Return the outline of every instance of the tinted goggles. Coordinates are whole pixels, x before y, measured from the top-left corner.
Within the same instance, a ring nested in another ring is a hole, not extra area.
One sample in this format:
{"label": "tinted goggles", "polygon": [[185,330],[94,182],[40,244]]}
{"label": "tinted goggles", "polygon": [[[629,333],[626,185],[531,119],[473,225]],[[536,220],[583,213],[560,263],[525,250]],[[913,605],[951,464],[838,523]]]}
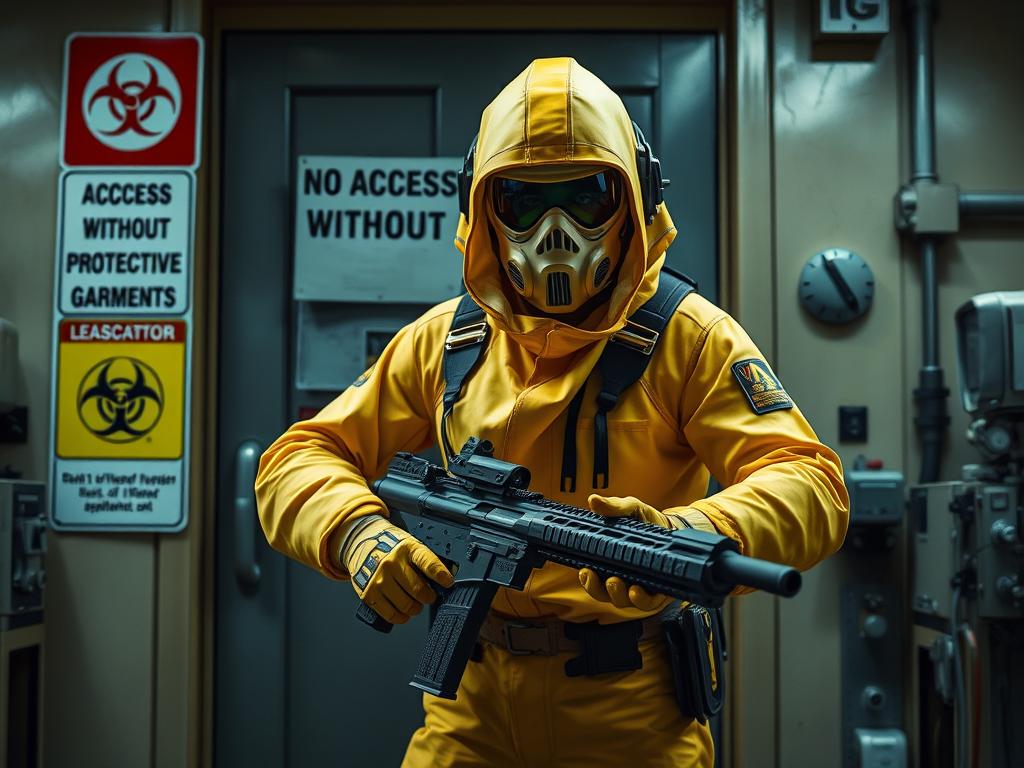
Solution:
{"label": "tinted goggles", "polygon": [[596,228],[607,222],[619,209],[622,198],[622,185],[617,172],[609,170],[569,181],[548,183],[522,181],[500,177],[494,178],[492,182],[493,206],[499,220],[513,231],[523,232],[529,229],[551,208],[560,208],[584,228]]}

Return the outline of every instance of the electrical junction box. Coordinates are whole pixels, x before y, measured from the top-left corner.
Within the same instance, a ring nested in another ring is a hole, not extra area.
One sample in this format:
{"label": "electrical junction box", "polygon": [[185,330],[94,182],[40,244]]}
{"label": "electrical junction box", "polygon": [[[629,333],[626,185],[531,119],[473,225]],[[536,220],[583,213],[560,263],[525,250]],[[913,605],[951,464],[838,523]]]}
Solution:
{"label": "electrical junction box", "polygon": [[846,484],[850,497],[851,508],[850,525],[897,525],[903,520],[904,498],[904,478],[901,472],[881,470],[851,470],[846,473]]}
{"label": "electrical junction box", "polygon": [[867,441],[868,427],[868,410],[866,406],[853,406],[839,405],[839,442],[858,442],[862,443]]}

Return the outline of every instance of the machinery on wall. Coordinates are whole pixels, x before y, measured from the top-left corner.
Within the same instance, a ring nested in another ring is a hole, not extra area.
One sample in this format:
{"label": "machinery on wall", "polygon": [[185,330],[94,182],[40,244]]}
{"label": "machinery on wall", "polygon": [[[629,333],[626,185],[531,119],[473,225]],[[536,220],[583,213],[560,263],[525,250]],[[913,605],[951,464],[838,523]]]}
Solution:
{"label": "machinery on wall", "polygon": [[966,438],[980,451],[982,462],[964,466],[961,480],[920,484],[909,489],[909,529],[913,559],[912,606],[919,766],[930,768],[942,766],[1008,768],[1024,762],[1024,738],[1014,726],[1024,721],[1024,699],[1011,693],[1024,683],[1024,497],[1020,491],[1024,473],[1024,291],[977,295],[956,312],[961,402],[972,420]]}
{"label": "machinery on wall", "polygon": [[0,765],[26,768],[39,766],[41,753],[42,673],[44,639],[43,604],[46,538],[45,484],[18,480],[0,479]]}
{"label": "machinery on wall", "polygon": [[918,767],[1002,768],[1024,764],[1024,746],[1013,724],[1024,722],[1024,706],[1009,693],[1024,681],[1024,586],[1024,550],[1021,543],[1020,481],[1022,477],[1024,404],[1024,292],[978,295],[956,312],[962,404],[972,419],[966,438],[981,451],[981,463],[964,466],[960,480],[939,483],[941,459],[950,420],[946,403],[948,394],[939,353],[939,243],[957,234],[963,223],[1020,222],[1024,217],[1024,193],[968,191],[938,177],[932,28],[939,14],[938,0],[904,0],[904,25],[907,32],[910,176],[894,197],[894,223],[917,258],[921,270],[922,352],[918,383],[913,392],[921,457],[919,484],[910,488],[907,532],[913,560],[909,611],[912,616],[912,722]]}
{"label": "machinery on wall", "polygon": [[[44,637],[43,611],[45,578],[46,524],[46,486],[42,483],[22,480],[19,473],[9,466],[0,468],[0,764],[14,768],[38,766],[40,762],[42,660]],[[25,443],[27,438],[27,408],[19,403],[19,362],[17,328],[0,317],[0,444]]]}
{"label": "machinery on wall", "polygon": [[[956,312],[959,380],[962,404],[971,421],[965,438],[979,451],[979,462],[963,466],[960,479],[911,485],[906,510],[912,581],[909,599],[902,598],[901,575],[890,567],[900,544],[905,505],[902,475],[860,458],[845,475],[852,506],[840,598],[843,766],[918,766],[922,768],[1008,768],[1024,764],[1024,736],[1015,725],[1024,722],[1024,699],[1014,694],[1024,683],[1024,291],[976,295]],[[910,657],[905,656],[903,615],[911,614]],[[912,722],[904,723],[904,699],[911,700]]]}
{"label": "machinery on wall", "polygon": [[894,195],[894,224],[916,254],[921,269],[922,355],[917,387],[913,391],[916,413],[915,421],[921,452],[920,483],[930,483],[938,481],[942,452],[949,423],[947,401],[948,394],[939,352],[938,267],[938,246],[942,238],[957,235],[963,222],[1021,221],[1024,217],[1024,192],[964,191],[955,183],[940,182],[937,170],[933,46],[932,28],[940,10],[938,0],[904,0],[904,21],[907,33],[910,116],[910,179]]}
{"label": "machinery on wall", "polygon": [[842,687],[841,701],[842,764],[844,768],[903,768],[907,765],[908,741],[903,727],[904,693],[903,655],[905,632],[902,620],[903,605],[898,572],[891,567],[904,517],[904,478],[901,472],[882,469],[880,461],[866,461],[862,455],[846,473],[846,483],[850,496],[850,527],[844,547],[844,573],[839,596]]}

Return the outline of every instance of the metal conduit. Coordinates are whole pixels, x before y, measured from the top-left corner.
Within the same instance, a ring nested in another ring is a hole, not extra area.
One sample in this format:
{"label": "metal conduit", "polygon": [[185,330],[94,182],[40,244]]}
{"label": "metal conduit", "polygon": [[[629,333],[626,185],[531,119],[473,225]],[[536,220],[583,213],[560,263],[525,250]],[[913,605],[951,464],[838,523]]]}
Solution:
{"label": "metal conduit", "polygon": [[[938,479],[941,453],[948,424],[947,401],[949,391],[944,384],[944,373],[939,364],[938,299],[936,268],[936,242],[934,237],[923,237],[917,241],[922,275],[922,366],[919,372],[919,383],[913,394],[916,406],[916,423],[922,451],[919,481],[924,484]],[[907,0],[909,57],[911,84],[911,181],[936,180],[934,99],[932,45],[932,27],[935,14],[933,0]]]}
{"label": "metal conduit", "polygon": [[911,134],[912,154],[911,168],[912,180],[926,179],[937,180],[935,154],[935,133],[932,46],[931,36],[934,13],[933,0],[908,0],[909,23],[908,28],[911,86],[912,91],[911,116],[912,130]]}
{"label": "metal conduit", "polygon": [[936,247],[934,239],[930,238],[921,241],[919,248],[922,282],[922,369],[939,369],[938,319],[936,261]]}
{"label": "metal conduit", "polygon": [[1024,216],[1024,193],[1008,192],[1001,193],[989,192],[968,192],[959,194],[959,209],[961,216],[966,218],[975,217],[987,217],[1000,218]]}

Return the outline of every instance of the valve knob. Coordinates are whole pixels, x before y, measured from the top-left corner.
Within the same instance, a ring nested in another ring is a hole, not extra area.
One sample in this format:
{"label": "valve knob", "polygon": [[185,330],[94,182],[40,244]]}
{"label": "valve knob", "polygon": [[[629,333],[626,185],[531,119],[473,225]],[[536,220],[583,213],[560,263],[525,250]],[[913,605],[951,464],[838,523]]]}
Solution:
{"label": "valve knob", "polygon": [[1000,545],[1006,545],[1013,546],[1019,542],[1019,537],[1017,527],[1003,519],[997,519],[991,526],[990,532],[993,543]]}
{"label": "valve knob", "polygon": [[864,688],[861,697],[864,708],[873,712],[878,712],[885,706],[886,700],[886,695],[883,689],[877,686],[869,685]]}
{"label": "valve knob", "polygon": [[996,591],[999,596],[1005,599],[1017,601],[1024,598],[1024,585],[1021,585],[1018,574],[1000,576],[996,581]]}
{"label": "valve knob", "polygon": [[862,631],[865,637],[876,640],[884,637],[888,630],[888,626],[887,621],[884,616],[877,614],[870,614],[863,620]]}

